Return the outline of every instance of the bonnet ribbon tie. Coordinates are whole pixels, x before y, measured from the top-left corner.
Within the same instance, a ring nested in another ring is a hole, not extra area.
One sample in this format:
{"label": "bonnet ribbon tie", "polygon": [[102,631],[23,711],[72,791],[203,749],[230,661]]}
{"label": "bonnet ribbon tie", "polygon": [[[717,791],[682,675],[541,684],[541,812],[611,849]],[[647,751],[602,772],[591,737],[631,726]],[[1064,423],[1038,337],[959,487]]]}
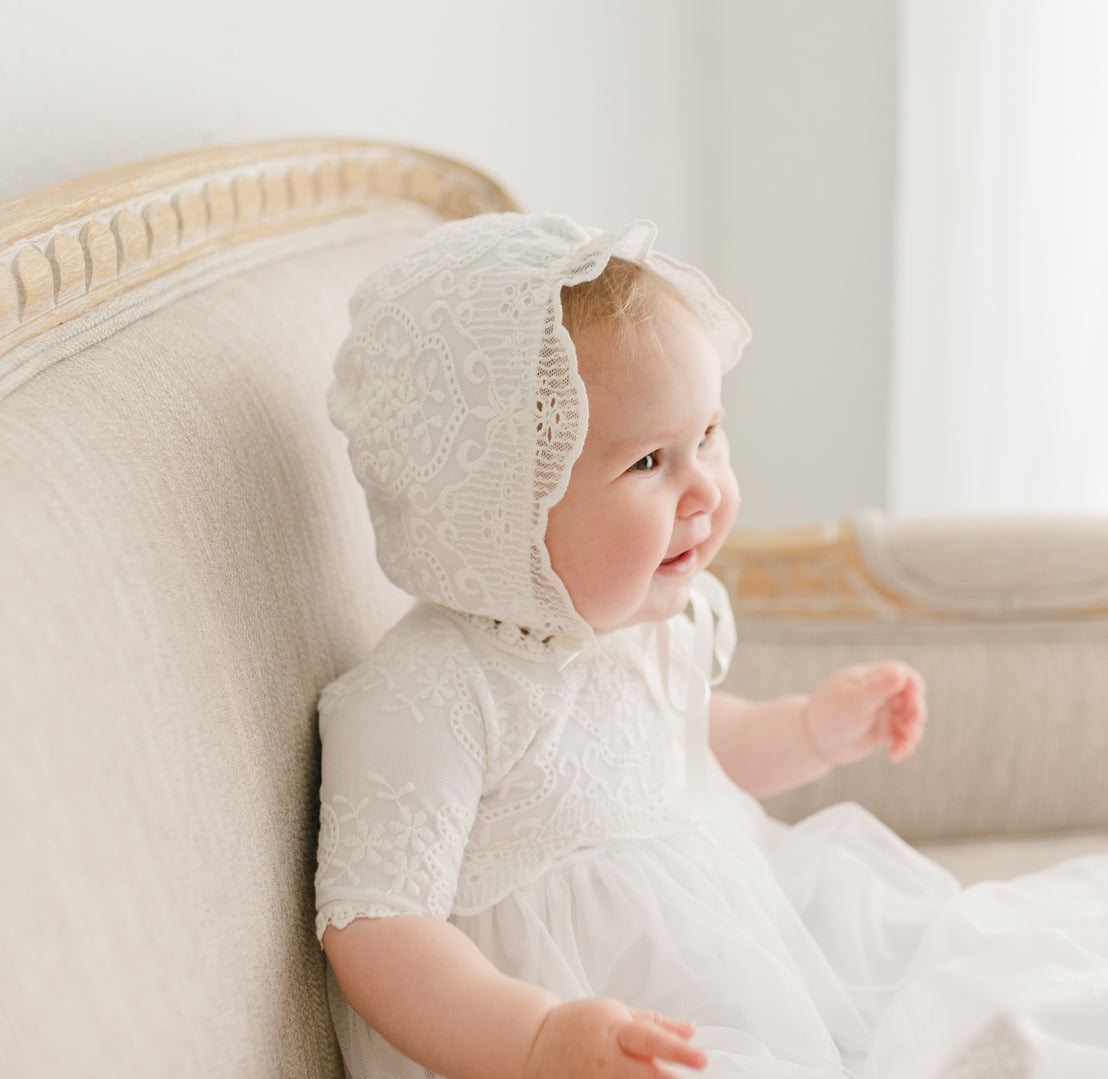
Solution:
{"label": "bonnet ribbon tie", "polygon": [[658,652],[661,687],[664,700],[683,723],[687,798],[693,818],[700,819],[706,811],[709,761],[709,728],[711,689],[724,679],[735,644],[735,630],[725,587],[714,577],[706,573],[700,575],[690,593],[692,633],[688,645],[672,633],[669,622],[658,625]]}
{"label": "bonnet ribbon tie", "polygon": [[575,658],[585,650],[587,644],[582,638],[566,635],[556,635],[550,641],[550,646],[557,672],[563,672]]}

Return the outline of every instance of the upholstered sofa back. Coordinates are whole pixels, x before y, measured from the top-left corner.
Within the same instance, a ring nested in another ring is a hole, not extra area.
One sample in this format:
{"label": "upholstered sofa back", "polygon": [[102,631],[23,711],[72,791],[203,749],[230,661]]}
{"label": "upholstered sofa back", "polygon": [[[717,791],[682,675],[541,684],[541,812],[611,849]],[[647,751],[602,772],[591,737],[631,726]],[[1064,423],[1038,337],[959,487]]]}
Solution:
{"label": "upholstered sofa back", "polygon": [[891,518],[876,510],[833,525],[768,534],[736,533],[717,558],[714,569],[728,585],[739,629],[739,643],[728,687],[755,699],[814,687],[839,666],[893,656],[913,664],[927,679],[930,716],[926,738],[910,760],[891,767],[881,753],[768,802],[772,814],[795,821],[835,801],[856,800],[915,843],[1108,830],[1108,786],[1103,778],[1108,754],[1108,520],[1097,518]]}
{"label": "upholstered sofa back", "polygon": [[321,687],[356,661],[406,604],[376,569],[371,529],[340,438],[327,420],[324,397],[334,353],[347,328],[346,300],[372,266],[447,216],[510,204],[495,185],[458,165],[403,151],[353,143],[255,149],[242,160],[210,155],[150,168],[151,180],[92,182],[81,198],[47,191],[34,218],[26,202],[0,209],[0,497],[0,805],[4,869],[0,892],[0,1073],[13,1076],[154,1076],[317,1077],[342,1075],[323,990],[324,959],[312,931],[318,758],[315,707]]}

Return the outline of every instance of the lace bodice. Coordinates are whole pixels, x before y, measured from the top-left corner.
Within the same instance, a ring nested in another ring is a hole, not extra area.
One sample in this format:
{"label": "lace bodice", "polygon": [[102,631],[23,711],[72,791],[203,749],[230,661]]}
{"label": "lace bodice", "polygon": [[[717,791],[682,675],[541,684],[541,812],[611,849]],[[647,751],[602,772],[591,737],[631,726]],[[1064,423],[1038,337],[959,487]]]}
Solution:
{"label": "lace bodice", "polygon": [[684,808],[684,751],[679,723],[664,705],[644,667],[654,661],[653,630],[642,626],[603,637],[561,669],[547,657],[525,658],[518,649],[506,649],[490,628],[420,605],[392,631],[368,661],[328,687],[321,701],[324,765],[317,895],[320,934],[328,923],[342,927],[356,916],[474,914],[541,874],[559,857],[611,838],[656,834],[680,823]]}

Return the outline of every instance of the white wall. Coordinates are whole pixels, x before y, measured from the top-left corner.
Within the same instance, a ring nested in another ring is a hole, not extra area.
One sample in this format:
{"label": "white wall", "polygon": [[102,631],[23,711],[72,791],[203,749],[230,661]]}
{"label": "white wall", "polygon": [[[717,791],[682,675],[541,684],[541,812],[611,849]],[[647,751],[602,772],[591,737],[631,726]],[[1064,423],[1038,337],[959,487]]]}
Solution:
{"label": "white wall", "polygon": [[715,208],[719,243],[706,260],[718,285],[741,305],[755,332],[732,395],[733,455],[744,497],[741,524],[811,523],[886,502],[896,83],[896,5],[894,0],[771,0],[735,3],[716,0],[702,7],[698,46],[717,119],[703,159],[707,201]]}
{"label": "white wall", "polygon": [[381,138],[422,146],[473,162],[498,178],[528,207],[560,211],[601,226],[645,215],[659,222],[661,249],[704,266],[753,324],[756,339],[728,388],[728,422],[745,499],[740,522],[753,526],[805,523],[885,502],[895,47],[895,0],[322,0],[309,4],[287,0],[115,0],[108,6],[81,0],[4,0],[0,18],[0,199],[128,161],[228,142],[324,133]]}
{"label": "white wall", "polygon": [[244,140],[324,133],[409,142],[470,161],[495,175],[529,207],[557,209],[601,224],[628,216],[658,214],[669,233],[686,234],[696,213],[685,146],[687,99],[685,18],[680,0],[288,0],[114,0],[108,5],[79,0],[13,0],[2,0],[0,18],[0,198],[127,161],[203,146]]}

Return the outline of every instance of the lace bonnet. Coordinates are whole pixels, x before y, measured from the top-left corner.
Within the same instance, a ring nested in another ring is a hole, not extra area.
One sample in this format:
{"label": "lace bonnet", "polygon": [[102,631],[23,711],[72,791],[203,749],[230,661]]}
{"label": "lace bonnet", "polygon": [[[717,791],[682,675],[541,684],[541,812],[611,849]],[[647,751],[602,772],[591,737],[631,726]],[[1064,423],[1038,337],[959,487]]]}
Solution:
{"label": "lace bonnet", "polygon": [[725,370],[733,366],[750,334],[744,321],[700,272],[651,251],[656,227],[644,220],[601,234],[558,216],[486,214],[442,225],[370,276],[350,299],[351,330],[339,352],[327,401],[332,421],[347,437],[354,472],[365,493],[376,536],[378,560],[389,579],[417,599],[528,630],[532,635],[584,643],[593,637],[552,568],[544,541],[548,511],[561,499],[585,438],[589,408],[572,341],[562,323],[560,289],[596,278],[613,255],[646,265],[674,285],[712,333]]}

